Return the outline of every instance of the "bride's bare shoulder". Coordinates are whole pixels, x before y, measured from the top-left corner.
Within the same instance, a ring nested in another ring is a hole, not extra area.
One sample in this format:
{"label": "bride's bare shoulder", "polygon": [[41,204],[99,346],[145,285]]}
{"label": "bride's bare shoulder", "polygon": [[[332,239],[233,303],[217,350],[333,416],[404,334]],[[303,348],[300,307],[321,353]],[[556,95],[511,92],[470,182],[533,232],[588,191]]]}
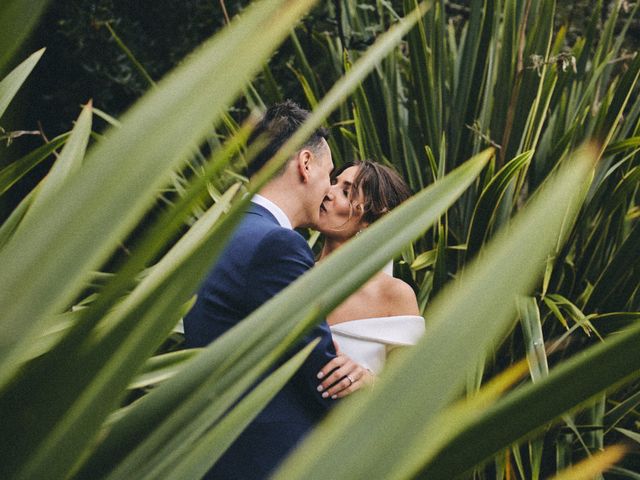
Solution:
{"label": "bride's bare shoulder", "polygon": [[402,280],[385,274],[380,274],[376,279],[378,292],[384,297],[385,302],[388,306],[389,311],[389,315],[419,315],[419,309],[415,293],[411,286]]}

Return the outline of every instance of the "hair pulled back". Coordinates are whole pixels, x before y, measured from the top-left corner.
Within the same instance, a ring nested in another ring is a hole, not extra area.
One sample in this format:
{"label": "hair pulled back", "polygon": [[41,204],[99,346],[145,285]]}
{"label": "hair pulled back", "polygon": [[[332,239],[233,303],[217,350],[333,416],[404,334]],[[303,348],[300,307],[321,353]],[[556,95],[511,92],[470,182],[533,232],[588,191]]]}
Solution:
{"label": "hair pulled back", "polygon": [[392,168],[370,160],[356,160],[344,164],[332,173],[333,180],[347,169],[354,166],[358,168],[351,190],[351,197],[362,191],[362,202],[359,206],[364,221],[372,223],[410,197],[411,191],[401,176]]}

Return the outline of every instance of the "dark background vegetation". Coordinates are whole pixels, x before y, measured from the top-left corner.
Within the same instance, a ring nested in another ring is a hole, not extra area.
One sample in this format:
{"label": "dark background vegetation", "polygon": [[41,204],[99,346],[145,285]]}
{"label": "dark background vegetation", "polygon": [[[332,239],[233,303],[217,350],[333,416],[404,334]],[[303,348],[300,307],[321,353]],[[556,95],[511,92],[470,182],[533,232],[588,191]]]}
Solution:
{"label": "dark background vegetation", "polygon": [[[233,17],[251,0],[134,0],[70,0],[66,1],[54,1],[31,42],[34,47],[47,46],[47,51],[30,82],[31,109],[24,128],[37,129],[39,121],[47,135],[55,135],[68,130],[78,113],[78,107],[91,98],[97,108],[116,116],[120,114],[148,88],[148,84],[117,44],[104,25],[107,21],[148,72],[153,79],[158,80],[199,44],[224,25],[226,16]],[[304,27],[343,37],[350,48],[369,44],[373,38],[351,38],[338,27],[339,1],[324,1],[305,21]],[[571,36],[576,36],[586,25],[593,10],[593,1],[558,2],[558,24],[568,23]],[[285,44],[277,56],[273,66],[276,79],[288,96],[301,96],[298,87],[285,67],[291,53]],[[446,2],[452,21],[468,15],[468,1]],[[628,49],[636,49],[640,42],[640,21],[636,21],[632,27]],[[614,1],[605,1],[600,11],[603,21]],[[394,8],[400,12],[402,2],[394,1]],[[360,2],[363,9],[367,7],[367,2]]]}

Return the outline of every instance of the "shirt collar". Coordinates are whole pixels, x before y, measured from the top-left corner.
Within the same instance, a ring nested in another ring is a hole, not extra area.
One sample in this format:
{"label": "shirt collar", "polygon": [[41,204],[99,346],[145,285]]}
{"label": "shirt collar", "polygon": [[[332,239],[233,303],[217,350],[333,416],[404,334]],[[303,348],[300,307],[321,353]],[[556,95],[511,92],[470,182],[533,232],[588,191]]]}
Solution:
{"label": "shirt collar", "polygon": [[276,219],[279,224],[284,228],[293,229],[292,225],[289,219],[282,209],[273,202],[265,197],[255,193],[251,201],[267,209]]}

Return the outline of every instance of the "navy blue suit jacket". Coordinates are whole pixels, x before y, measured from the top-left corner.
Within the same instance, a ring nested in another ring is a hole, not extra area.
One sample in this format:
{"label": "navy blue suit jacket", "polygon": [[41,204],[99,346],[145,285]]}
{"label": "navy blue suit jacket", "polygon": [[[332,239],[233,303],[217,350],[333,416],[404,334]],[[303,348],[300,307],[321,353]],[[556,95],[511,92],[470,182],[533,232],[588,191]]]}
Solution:
{"label": "navy blue suit jacket", "polygon": [[[299,233],[280,226],[272,214],[261,205],[253,204],[217,263],[201,286],[194,306],[184,319],[186,343],[188,347],[203,347],[216,339],[295,280],[315,264],[312,253],[305,240]],[[241,435],[207,475],[208,479],[252,479],[265,478],[287,454],[310,428],[321,419],[334,401],[323,399],[317,391],[318,382],[316,375],[325,364],[336,356],[329,326],[324,321],[313,329],[293,351],[298,350],[318,336],[320,341],[300,369]]]}

